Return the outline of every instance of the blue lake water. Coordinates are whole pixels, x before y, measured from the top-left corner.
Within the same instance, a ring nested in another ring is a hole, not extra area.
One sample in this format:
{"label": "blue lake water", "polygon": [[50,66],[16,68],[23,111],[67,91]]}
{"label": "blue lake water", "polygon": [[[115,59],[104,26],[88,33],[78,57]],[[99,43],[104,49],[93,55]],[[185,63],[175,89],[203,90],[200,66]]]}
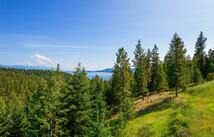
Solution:
{"label": "blue lake water", "polygon": [[89,78],[91,79],[95,77],[97,75],[101,77],[101,78],[105,80],[109,80],[111,78],[112,74],[113,73],[107,72],[89,72],[87,73]]}

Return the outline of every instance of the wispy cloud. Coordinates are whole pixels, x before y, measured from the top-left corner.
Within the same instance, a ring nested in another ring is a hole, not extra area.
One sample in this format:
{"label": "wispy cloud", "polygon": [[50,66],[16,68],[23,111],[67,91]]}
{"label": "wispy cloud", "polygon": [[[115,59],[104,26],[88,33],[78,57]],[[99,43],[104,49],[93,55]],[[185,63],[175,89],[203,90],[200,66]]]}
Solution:
{"label": "wispy cloud", "polygon": [[12,47],[20,48],[31,49],[35,48],[46,49],[57,49],[54,51],[57,51],[59,49],[72,49],[91,50],[108,50],[117,49],[117,47],[111,46],[110,45],[106,46],[88,45],[77,44],[69,41],[56,39],[53,39],[46,36],[41,35],[25,34],[12,34],[8,35],[4,35],[6,36],[0,35],[0,48],[14,48]]}
{"label": "wispy cloud", "polygon": [[86,47],[74,44],[71,42],[59,40],[54,39],[54,40],[45,36],[40,35],[22,34],[10,34],[12,35],[0,36],[0,47],[12,47],[14,46],[22,48],[65,48],[82,49]]}
{"label": "wispy cloud", "polygon": [[55,66],[57,62],[45,56],[38,54],[36,54],[31,57],[38,65],[47,66]]}
{"label": "wispy cloud", "polygon": [[65,44],[61,43],[62,44],[58,43],[30,43],[32,44],[27,44],[24,46],[31,48],[68,48],[79,49],[83,48],[83,47],[76,45],[69,44]]}

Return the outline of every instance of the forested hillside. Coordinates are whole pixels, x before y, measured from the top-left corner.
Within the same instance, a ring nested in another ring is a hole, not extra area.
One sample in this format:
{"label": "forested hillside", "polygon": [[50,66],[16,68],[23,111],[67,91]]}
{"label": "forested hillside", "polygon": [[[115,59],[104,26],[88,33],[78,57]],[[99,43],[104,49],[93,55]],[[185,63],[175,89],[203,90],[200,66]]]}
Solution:
{"label": "forested hillside", "polygon": [[[5,68],[0,68],[0,136],[7,137],[13,136],[20,137],[31,137],[49,136],[54,137],[58,136],[89,137],[152,136],[213,136],[213,117],[213,94],[214,86],[213,82],[205,83],[214,79],[214,50],[210,49],[207,54],[205,50],[207,37],[206,39],[201,31],[196,43],[194,56],[190,57],[187,53],[184,43],[179,35],[175,33],[172,38],[169,49],[164,60],[160,60],[158,45],[154,45],[153,49],[145,50],[139,40],[134,51],[134,58],[131,60],[124,48],[120,48],[116,54],[116,60],[114,64],[112,78],[109,80],[104,80],[97,76],[93,79],[89,79],[84,67],[79,63],[72,75],[58,71],[28,70],[21,70]],[[134,66],[134,71],[130,67]],[[199,125],[204,125],[200,128],[199,129]]]}

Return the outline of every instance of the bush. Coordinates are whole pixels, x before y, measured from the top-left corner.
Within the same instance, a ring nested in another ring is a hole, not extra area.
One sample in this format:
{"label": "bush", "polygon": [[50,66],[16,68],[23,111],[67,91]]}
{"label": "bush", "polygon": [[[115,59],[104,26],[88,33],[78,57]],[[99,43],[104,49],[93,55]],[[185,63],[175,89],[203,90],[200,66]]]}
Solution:
{"label": "bush", "polygon": [[151,124],[145,124],[147,125],[143,125],[140,129],[138,133],[138,136],[141,137],[151,137],[155,135],[155,133],[154,129]]}
{"label": "bush", "polygon": [[214,80],[214,73],[208,73],[207,78],[207,80],[212,81],[210,80]]}
{"label": "bush", "polygon": [[187,87],[187,86],[188,85],[185,84],[181,85],[181,87],[182,91],[186,91]]}
{"label": "bush", "polygon": [[126,122],[125,124],[125,119],[120,115],[118,115],[118,118],[114,120],[111,120],[109,124],[110,124],[109,127],[110,125],[111,134],[112,136],[117,137],[123,137],[124,135],[124,131],[123,133],[125,126]]}
{"label": "bush", "polygon": [[173,112],[170,114],[168,126],[169,129],[168,134],[169,136],[178,137],[188,137],[190,135],[189,130],[189,129],[188,121],[180,112],[177,111]]}

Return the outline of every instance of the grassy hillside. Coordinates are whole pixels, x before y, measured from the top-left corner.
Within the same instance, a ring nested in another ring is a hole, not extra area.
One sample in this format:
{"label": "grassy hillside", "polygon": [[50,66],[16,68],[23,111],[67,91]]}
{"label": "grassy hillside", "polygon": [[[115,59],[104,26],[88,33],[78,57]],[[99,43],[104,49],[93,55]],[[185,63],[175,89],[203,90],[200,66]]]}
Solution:
{"label": "grassy hillside", "polygon": [[174,94],[168,92],[162,93],[155,95],[150,96],[143,101],[139,100],[135,102],[137,117],[129,121],[125,129],[125,136],[130,137],[163,137],[167,136],[188,137],[214,137],[214,81],[212,81],[207,83],[200,85],[188,88],[186,92],[180,93],[178,98],[174,98]]}

